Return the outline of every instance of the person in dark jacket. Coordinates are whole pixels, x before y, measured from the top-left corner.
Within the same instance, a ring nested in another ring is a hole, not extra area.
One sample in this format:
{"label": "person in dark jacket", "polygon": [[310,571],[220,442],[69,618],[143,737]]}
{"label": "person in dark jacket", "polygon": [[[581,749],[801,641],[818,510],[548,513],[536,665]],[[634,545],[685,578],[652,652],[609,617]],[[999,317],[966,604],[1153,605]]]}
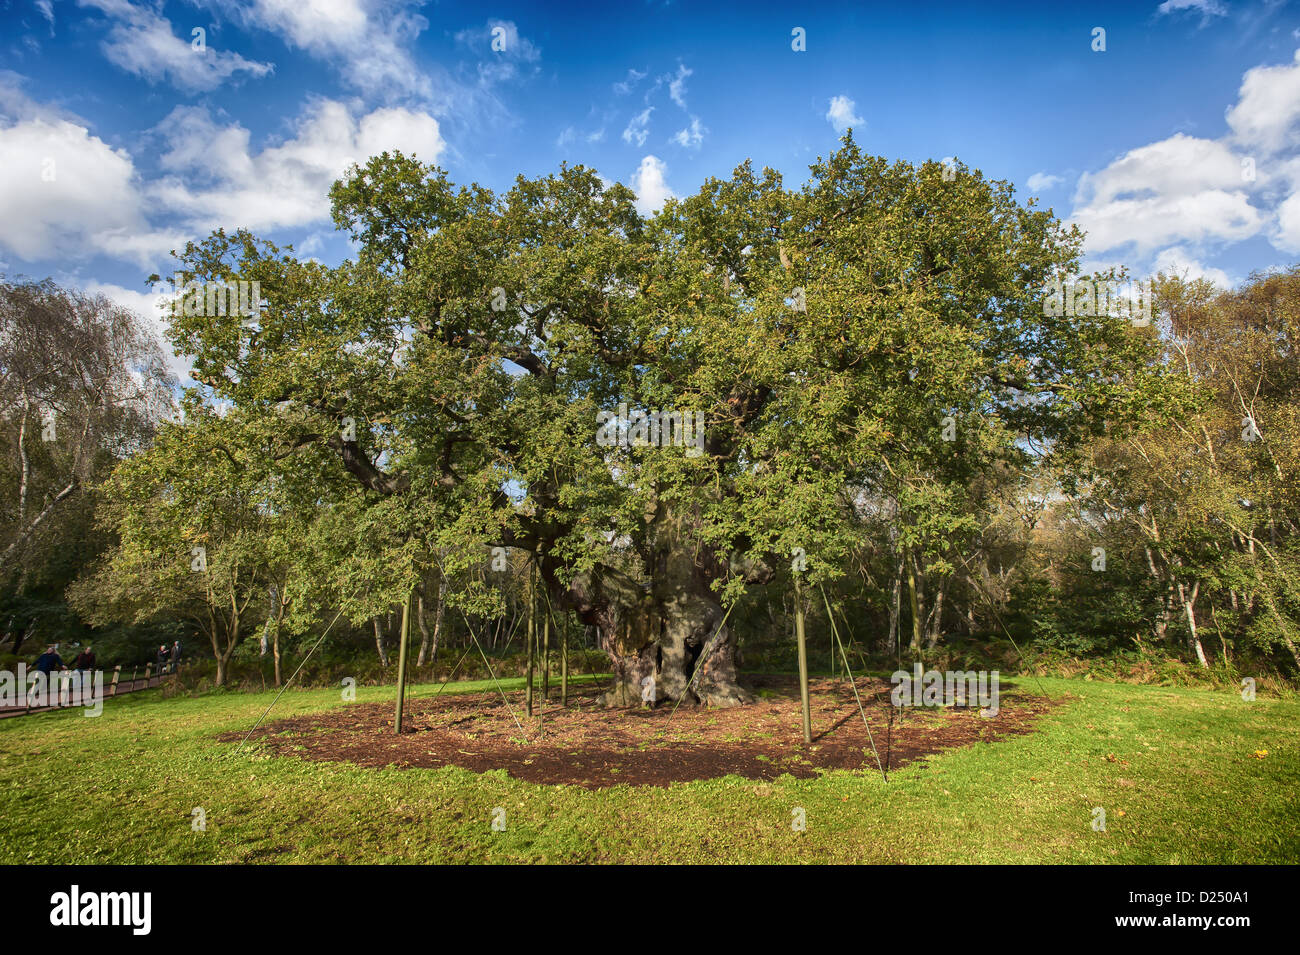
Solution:
{"label": "person in dark jacket", "polygon": [[79,671],[85,672],[92,671],[95,665],[96,659],[92,646],[86,646],[75,659],[73,664],[73,668]]}
{"label": "person in dark jacket", "polygon": [[54,682],[50,676],[53,671],[66,669],[55,645],[49,645],[44,653],[39,656],[34,667],[41,675],[30,691],[36,694],[34,698],[29,695],[28,703],[39,702],[41,695],[48,690],[54,693]]}
{"label": "person in dark jacket", "polygon": [[160,645],[156,658],[157,668],[157,673],[161,674],[165,672],[169,657],[169,651],[166,645]]}
{"label": "person in dark jacket", "polygon": [[171,649],[170,658],[171,672],[176,672],[181,655],[181,645],[179,640],[176,640]]}
{"label": "person in dark jacket", "polygon": [[52,670],[57,669],[61,670],[66,668],[54,645],[50,645],[44,653],[36,661],[35,668],[48,678]]}

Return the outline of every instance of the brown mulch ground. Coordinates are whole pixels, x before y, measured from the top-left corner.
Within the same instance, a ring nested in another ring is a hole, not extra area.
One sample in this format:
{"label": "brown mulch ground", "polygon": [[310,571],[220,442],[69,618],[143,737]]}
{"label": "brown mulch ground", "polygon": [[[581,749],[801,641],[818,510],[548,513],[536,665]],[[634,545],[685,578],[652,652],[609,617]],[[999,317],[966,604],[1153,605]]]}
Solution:
{"label": "brown mulch ground", "polygon": [[[273,753],[323,761],[344,761],[368,767],[439,767],[454,765],[478,772],[503,769],[512,777],[540,784],[571,784],[594,790],[620,784],[656,786],[733,774],[756,780],[771,780],[785,773],[805,779],[824,769],[879,771],[850,686],[835,680],[811,681],[812,746],[803,744],[797,680],[790,677],[758,677],[747,682],[758,698],[755,705],[725,709],[662,706],[654,710],[605,708],[595,704],[596,687],[571,688],[568,709],[559,707],[557,686],[549,705],[536,701],[534,718],[524,717],[522,691],[509,692],[509,709],[498,692],[408,698],[404,731],[400,738],[392,731],[392,703],[352,704],[323,713],[280,720],[259,728],[251,737]],[[888,771],[945,749],[988,742],[1032,731],[1038,716],[1057,704],[1029,689],[1002,683],[998,715],[984,719],[976,708],[912,708],[902,712],[889,702],[890,682],[859,677],[858,687],[881,763]],[[220,735],[222,741],[240,741],[244,733]]]}

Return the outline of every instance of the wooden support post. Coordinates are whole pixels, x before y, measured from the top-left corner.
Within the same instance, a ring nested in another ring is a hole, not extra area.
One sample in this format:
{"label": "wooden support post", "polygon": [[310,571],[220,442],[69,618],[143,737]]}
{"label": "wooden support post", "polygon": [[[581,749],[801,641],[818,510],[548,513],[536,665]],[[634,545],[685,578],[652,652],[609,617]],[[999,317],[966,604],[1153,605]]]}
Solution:
{"label": "wooden support post", "polygon": [[808,744],[812,743],[809,685],[804,614],[800,579],[797,571],[794,576],[795,586],[795,616],[802,717],[802,726],[804,742]]}
{"label": "wooden support post", "polygon": [[397,696],[395,718],[395,733],[400,734],[402,730],[404,711],[404,697],[407,673],[408,651],[410,632],[411,605],[414,594],[414,589],[408,595],[403,607],[401,626],[397,686]]}
{"label": "wooden support post", "polygon": [[548,611],[543,618],[543,631],[541,656],[542,662],[542,675],[541,684],[543,705],[549,703],[550,652],[550,644],[551,620],[548,606]]}
{"label": "wooden support post", "polygon": [[564,619],[564,628],[561,637],[561,702],[563,707],[567,707],[568,695],[568,644],[569,624],[567,614]]}
{"label": "wooden support post", "polygon": [[121,665],[116,665],[114,668],[110,688],[110,696],[116,696],[121,670]]}
{"label": "wooden support post", "polygon": [[831,673],[832,677],[843,681],[843,677],[841,665],[835,650],[835,638],[833,628],[833,623],[828,616],[828,623],[832,624],[830,637],[831,669]]}
{"label": "wooden support post", "polygon": [[533,573],[530,568],[528,579],[527,590],[527,626],[526,649],[527,662],[525,696],[526,713],[530,718],[533,714],[533,695],[535,628],[535,612],[536,608]]}

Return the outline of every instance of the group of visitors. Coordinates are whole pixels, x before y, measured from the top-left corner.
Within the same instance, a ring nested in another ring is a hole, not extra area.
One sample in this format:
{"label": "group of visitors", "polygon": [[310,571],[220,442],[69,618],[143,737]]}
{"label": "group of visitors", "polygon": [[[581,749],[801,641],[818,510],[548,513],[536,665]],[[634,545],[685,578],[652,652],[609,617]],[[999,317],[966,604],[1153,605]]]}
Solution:
{"label": "group of visitors", "polygon": [[[32,694],[40,694],[42,685],[52,693],[56,692],[53,674],[69,671],[58,651],[58,644],[50,644],[38,658],[34,666],[35,671],[41,675],[42,683],[33,684],[28,692],[28,703],[31,704],[33,700]],[[90,677],[95,666],[96,658],[92,647],[87,645],[74,659],[71,669]]]}
{"label": "group of visitors", "polygon": [[175,673],[181,656],[181,643],[177,639],[170,649],[164,644],[158,649],[156,660],[158,674]]}
{"label": "group of visitors", "polygon": [[[34,668],[48,677],[52,671],[69,669],[64,663],[57,649],[57,644],[50,644],[38,658]],[[96,659],[92,646],[86,646],[74,659],[71,669],[83,672],[88,672],[94,669]]]}
{"label": "group of visitors", "polygon": [[[45,651],[38,656],[33,668],[41,677],[40,682],[33,684],[28,696],[29,706],[33,700],[32,693],[39,693],[42,686],[54,692],[56,674],[68,674],[59,678],[61,687],[66,687],[73,671],[82,674],[83,678],[92,678],[98,661],[92,645],[87,645],[78,652],[69,667],[60,654],[58,643],[47,645]],[[169,647],[165,644],[160,645],[156,657],[158,674],[176,673],[182,654],[181,642],[177,640]]]}
{"label": "group of visitors", "polygon": [[[164,644],[160,645],[156,658],[158,674],[175,673],[181,657],[181,643],[177,639],[170,648]],[[48,678],[52,671],[69,669],[58,652],[57,644],[50,644],[36,662],[35,669],[44,674]],[[88,645],[74,659],[71,669],[87,673],[94,670],[97,659],[92,647]]]}

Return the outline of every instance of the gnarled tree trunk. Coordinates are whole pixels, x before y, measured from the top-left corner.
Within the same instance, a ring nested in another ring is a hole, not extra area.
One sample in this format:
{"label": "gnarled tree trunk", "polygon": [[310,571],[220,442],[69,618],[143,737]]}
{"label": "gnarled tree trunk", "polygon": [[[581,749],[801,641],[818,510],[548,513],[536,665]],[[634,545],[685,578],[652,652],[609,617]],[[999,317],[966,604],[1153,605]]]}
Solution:
{"label": "gnarled tree trunk", "polygon": [[639,705],[646,676],[654,678],[656,702],[727,707],[751,703],[754,697],[739,684],[736,662],[736,634],[725,620],[727,614],[709,587],[709,580],[696,565],[690,552],[683,550],[662,554],[653,580],[643,585],[624,575],[608,571],[577,579],[562,599],[577,609],[582,621],[598,626],[601,648],[610,656],[615,685],[600,698],[608,706]]}

